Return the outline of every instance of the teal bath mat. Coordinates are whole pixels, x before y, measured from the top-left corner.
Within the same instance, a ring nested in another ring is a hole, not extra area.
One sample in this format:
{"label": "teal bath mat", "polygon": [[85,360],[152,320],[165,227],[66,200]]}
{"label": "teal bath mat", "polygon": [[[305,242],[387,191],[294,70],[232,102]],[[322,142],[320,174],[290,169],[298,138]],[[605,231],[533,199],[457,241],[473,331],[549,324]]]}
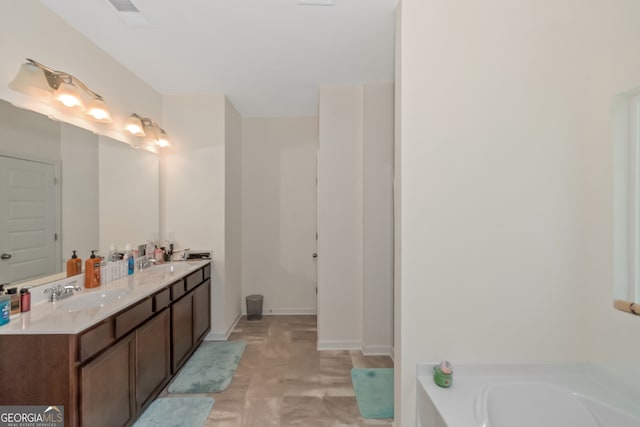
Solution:
{"label": "teal bath mat", "polygon": [[352,381],[360,414],[364,418],[387,419],[394,418],[394,379],[393,368],[377,368],[373,369],[361,368],[354,368],[351,372]]}
{"label": "teal bath mat", "polygon": [[213,398],[207,397],[174,397],[170,398],[160,398],[154,401],[145,411],[134,425],[134,427],[185,427],[183,426],[195,427],[204,426],[211,409],[215,402]]}
{"label": "teal bath mat", "polygon": [[181,370],[168,388],[168,393],[207,393],[224,391],[230,384],[245,348],[247,342],[241,341],[215,342],[205,340],[194,353]]}

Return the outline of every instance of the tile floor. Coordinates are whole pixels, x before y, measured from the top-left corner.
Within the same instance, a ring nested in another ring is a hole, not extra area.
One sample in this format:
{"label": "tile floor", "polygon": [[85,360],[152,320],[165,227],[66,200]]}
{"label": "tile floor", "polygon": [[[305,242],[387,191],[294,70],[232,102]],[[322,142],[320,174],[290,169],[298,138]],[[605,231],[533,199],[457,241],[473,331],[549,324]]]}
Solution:
{"label": "tile floor", "polygon": [[[243,357],[230,386],[225,392],[208,394],[216,400],[205,426],[236,427],[289,426],[322,427],[371,426],[392,426],[392,420],[367,420],[360,417],[351,380],[350,371],[352,367],[393,367],[392,359],[384,356],[364,356],[358,351],[326,351],[320,352],[316,350],[316,316],[264,316],[260,321],[248,321],[243,316],[228,340],[245,340],[247,344]],[[168,397],[166,390],[160,396]]]}

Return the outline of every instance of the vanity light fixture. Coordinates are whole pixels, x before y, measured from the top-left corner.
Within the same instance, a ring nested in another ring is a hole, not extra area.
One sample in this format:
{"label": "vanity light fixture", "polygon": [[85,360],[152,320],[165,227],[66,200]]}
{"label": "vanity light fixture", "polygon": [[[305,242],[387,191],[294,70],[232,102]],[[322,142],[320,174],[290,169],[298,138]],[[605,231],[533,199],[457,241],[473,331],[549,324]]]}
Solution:
{"label": "vanity light fixture", "polygon": [[161,147],[166,147],[170,145],[167,134],[166,133],[163,129],[160,129],[157,136],[157,145]]}
{"label": "vanity light fixture", "polygon": [[125,129],[135,136],[145,136],[145,134],[142,122],[142,117],[139,116],[133,112],[125,122]]}
{"label": "vanity light fixture", "polygon": [[90,89],[80,80],[68,73],[54,70],[27,57],[27,62],[23,63],[14,79],[9,83],[9,87],[16,91],[30,95],[53,97],[67,107],[85,112],[85,105],[83,97],[87,97],[91,100],[86,111],[95,121],[106,123],[111,123],[111,117],[108,109],[102,97]]}
{"label": "vanity light fixture", "polygon": [[142,117],[135,113],[132,113],[127,120],[125,124],[125,129],[133,135],[142,137],[145,136],[149,137],[154,140],[157,145],[161,147],[166,147],[170,145],[167,133],[155,122],[149,118]]}
{"label": "vanity light fixture", "polygon": [[54,93],[54,97],[64,105],[70,108],[76,108],[82,112],[85,108],[80,91],[77,86],[74,85],[72,79],[65,77],[61,81],[58,87]]}

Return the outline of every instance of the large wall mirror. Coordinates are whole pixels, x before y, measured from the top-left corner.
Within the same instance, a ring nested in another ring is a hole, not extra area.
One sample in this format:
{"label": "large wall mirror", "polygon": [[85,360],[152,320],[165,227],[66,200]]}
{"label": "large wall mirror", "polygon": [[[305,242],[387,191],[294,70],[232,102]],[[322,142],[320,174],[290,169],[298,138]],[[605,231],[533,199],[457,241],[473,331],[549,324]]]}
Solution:
{"label": "large wall mirror", "polygon": [[112,243],[122,249],[126,243],[137,245],[157,237],[159,229],[159,159],[157,155],[71,125],[50,119],[40,114],[18,108],[0,99],[0,207],[0,283],[19,283],[36,279],[54,278],[64,274],[67,260],[74,249],[83,260],[94,250],[106,256]]}

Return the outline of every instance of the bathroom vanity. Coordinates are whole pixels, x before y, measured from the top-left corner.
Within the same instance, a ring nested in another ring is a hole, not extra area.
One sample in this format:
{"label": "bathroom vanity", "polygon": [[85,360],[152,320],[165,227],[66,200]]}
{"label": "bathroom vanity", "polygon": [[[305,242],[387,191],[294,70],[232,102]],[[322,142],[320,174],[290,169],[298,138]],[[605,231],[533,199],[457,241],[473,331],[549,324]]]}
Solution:
{"label": "bathroom vanity", "polygon": [[39,405],[64,406],[65,426],[122,426],[132,424],[172,378],[195,350],[210,329],[211,309],[211,261],[187,261],[150,268],[93,290],[84,290],[56,303],[45,302],[35,306],[0,329],[0,405]]}

